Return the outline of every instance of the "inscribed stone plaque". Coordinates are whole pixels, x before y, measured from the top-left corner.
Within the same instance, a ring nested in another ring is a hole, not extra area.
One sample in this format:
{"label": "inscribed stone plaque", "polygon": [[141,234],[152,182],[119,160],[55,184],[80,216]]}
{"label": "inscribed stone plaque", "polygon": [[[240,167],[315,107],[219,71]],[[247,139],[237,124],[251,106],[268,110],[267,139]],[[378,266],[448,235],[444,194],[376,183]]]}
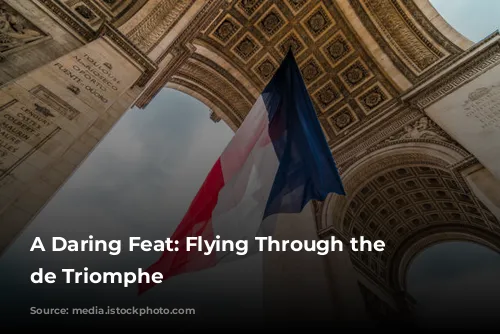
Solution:
{"label": "inscribed stone plaque", "polygon": [[475,155],[482,164],[491,171],[496,178],[500,179],[500,66],[496,66],[472,81],[427,108],[426,112],[435,122],[452,136],[471,153]]}
{"label": "inscribed stone plaque", "polygon": [[[75,139],[88,130],[105,111],[109,107],[127,90],[132,86],[142,73],[136,65],[108,40],[98,39],[78,49],[7,84],[0,88],[0,179],[5,178],[45,144],[69,147]],[[69,134],[67,141],[63,143],[52,140],[58,131]],[[43,168],[40,164],[34,168]]]}
{"label": "inscribed stone plaque", "polygon": [[51,119],[55,116],[50,110],[40,105],[35,103],[35,108],[31,108],[15,99],[12,100],[0,106],[0,177],[4,174],[9,172],[25,159],[60,129]]}
{"label": "inscribed stone plaque", "polygon": [[[129,89],[140,76],[142,72],[134,63],[106,40],[98,39],[54,61],[48,65],[33,71],[29,76],[39,83],[44,85],[54,95],[66,100],[71,104],[75,97],[83,102],[97,112],[101,112],[105,110],[115,102],[119,96]],[[43,93],[48,99],[47,94]]]}

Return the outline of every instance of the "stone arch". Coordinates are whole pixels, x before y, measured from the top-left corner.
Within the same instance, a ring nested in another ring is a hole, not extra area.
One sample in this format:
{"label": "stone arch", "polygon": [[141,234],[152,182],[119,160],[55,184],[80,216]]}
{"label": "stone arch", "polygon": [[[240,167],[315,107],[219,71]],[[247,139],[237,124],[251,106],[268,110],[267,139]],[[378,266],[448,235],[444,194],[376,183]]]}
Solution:
{"label": "stone arch", "polygon": [[175,72],[165,86],[179,90],[192,96],[198,99],[208,106],[212,111],[216,118],[224,120],[233,131],[236,131],[259,95],[260,91],[241,69],[223,54],[211,45],[201,40],[195,40],[192,45],[192,53]]}
{"label": "stone arch", "polygon": [[[462,54],[471,44],[447,24],[427,1],[398,1],[382,0],[373,4],[368,1],[230,1],[208,1],[204,4],[193,0],[171,1],[154,1],[147,2],[120,30],[145,53],[160,64],[161,73],[138,101],[138,106],[143,107],[157,91],[166,85],[204,98],[220,119],[226,120],[231,128],[237,128],[255,100],[269,80],[289,48],[293,50],[329,143],[333,147],[349,139],[346,135],[358,132],[384,115],[397,101],[398,96],[411,88],[449,60]],[[202,76],[199,68],[194,69],[193,60],[203,63],[214,83]],[[190,43],[196,48],[176,54],[173,49]],[[226,88],[222,81],[230,82],[236,89]],[[164,56],[173,58],[164,62]],[[391,25],[398,26],[402,33]],[[250,106],[243,107],[249,100]]]}
{"label": "stone arch", "polygon": [[251,86],[245,85],[242,80],[238,80],[240,75],[237,69],[231,67],[223,62],[222,59],[218,60],[212,59],[218,54],[213,52],[208,48],[199,45],[195,47],[196,51],[190,56],[174,74],[165,86],[176,89],[188,94],[198,99],[211,108],[218,118],[222,119],[235,131],[240,125],[256,99],[255,89]]}
{"label": "stone arch", "polygon": [[470,48],[474,43],[458,31],[443,18],[440,14],[435,8],[429,0],[415,0],[414,3],[422,13],[433,26],[445,37],[450,41],[459,47],[465,50]]}
{"label": "stone arch", "polygon": [[353,252],[351,257],[356,268],[378,283],[395,290],[403,289],[408,261],[425,246],[425,242],[438,242],[442,240],[474,240],[498,248],[500,239],[493,226],[499,224],[498,220],[476,197],[458,172],[450,168],[465,158],[463,153],[448,146],[427,142],[409,142],[385,147],[369,154],[348,168],[343,174],[347,197],[332,195],[327,199],[322,218],[322,231],[330,229],[343,238],[364,237],[373,240],[381,239],[386,242],[386,251],[378,253]]}
{"label": "stone arch", "polygon": [[221,68],[225,70],[224,74],[227,76],[230,75],[237,83],[245,88],[245,95],[253,101],[253,99],[257,99],[261,92],[259,88],[246,74],[244,70],[239,67],[229,58],[224,54],[219,51],[212,45],[202,40],[197,39],[193,43],[195,50],[195,57],[202,60],[204,59],[208,60],[207,64],[216,64],[216,66],[212,65],[217,70]]}
{"label": "stone arch", "polygon": [[438,142],[426,141],[408,141],[383,147],[368,154],[354,163],[342,172],[342,178],[347,195],[345,197],[332,194],[326,199],[322,214],[320,226],[320,231],[332,227],[341,232],[342,218],[347,207],[347,203],[366,182],[370,179],[394,166],[413,165],[418,164],[432,166],[442,168],[446,168],[462,161],[465,157],[465,153],[453,146]]}
{"label": "stone arch", "polygon": [[[221,109],[218,105],[213,102],[214,100],[213,96],[209,95],[208,92],[200,93],[200,88],[196,87],[196,88],[188,83],[181,80],[174,81],[170,82],[166,85],[167,88],[171,88],[186,94],[198,100],[208,107],[212,112],[223,120],[233,131],[237,131],[237,125],[230,119],[225,116],[225,110]],[[222,114],[224,116],[218,116]]]}
{"label": "stone arch", "polygon": [[411,265],[417,256],[427,249],[435,245],[447,242],[454,241],[471,242],[488,248],[500,254],[500,236],[496,233],[472,226],[466,227],[456,224],[450,224],[445,226],[437,226],[426,229],[414,234],[410,239],[409,237],[396,253],[392,262],[392,266],[389,270],[389,285],[393,286],[398,290],[407,291],[407,275]]}
{"label": "stone arch", "polygon": [[[121,6],[123,8],[115,18],[114,20],[114,24],[117,28],[123,25],[127,22],[131,20],[134,15],[141,10],[143,6],[147,5],[147,0],[136,0],[132,1],[126,2],[125,6]],[[107,1],[109,3],[109,6],[114,7],[118,5],[114,5],[112,1]]]}

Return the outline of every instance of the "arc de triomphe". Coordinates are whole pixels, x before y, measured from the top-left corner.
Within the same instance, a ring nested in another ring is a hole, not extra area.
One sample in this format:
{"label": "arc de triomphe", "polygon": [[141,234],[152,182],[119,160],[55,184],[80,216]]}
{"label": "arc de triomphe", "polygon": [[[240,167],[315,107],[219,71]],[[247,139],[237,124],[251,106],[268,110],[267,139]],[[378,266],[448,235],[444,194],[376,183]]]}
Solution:
{"label": "arc de triomphe", "polygon": [[213,122],[224,121],[235,131],[287,51],[291,47],[299,64],[325,134],[340,169],[348,195],[343,197],[333,195],[322,203],[313,203],[319,237],[327,237],[333,234],[346,238],[363,235],[368,238],[386,240],[387,247],[384,253],[352,253],[351,257],[365,301],[374,315],[383,316],[407,310],[413,304],[405,292],[406,270],[412,258],[429,245],[448,240],[469,240],[500,250],[500,34],[494,33],[475,45],[449,26],[427,0],[331,0],[317,1],[295,0],[198,1],[192,0],[32,0],[28,1],[0,0],[0,81],[0,249],[4,251],[130,106],[144,108],[164,86],[189,94],[209,106]]}

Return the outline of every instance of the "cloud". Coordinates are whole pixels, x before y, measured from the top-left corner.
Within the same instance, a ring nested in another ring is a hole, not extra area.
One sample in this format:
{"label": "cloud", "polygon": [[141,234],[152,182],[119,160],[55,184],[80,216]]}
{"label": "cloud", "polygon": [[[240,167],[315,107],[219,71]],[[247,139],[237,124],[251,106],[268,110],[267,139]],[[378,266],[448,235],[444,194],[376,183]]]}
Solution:
{"label": "cloud", "polygon": [[[82,268],[86,266],[95,271],[117,271],[132,270],[149,265],[158,258],[159,254],[138,252],[130,253],[115,257],[100,253],[30,253],[29,249],[36,235],[50,242],[51,236],[62,236],[68,239],[86,239],[91,234],[97,239],[126,239],[131,236],[137,236],[147,239],[163,239],[171,235],[213,164],[234,134],[224,123],[213,123],[209,118],[208,108],[192,98],[176,91],[165,89],[152,102],[146,110],[133,109],[128,111],[24,232],[0,261],[1,283],[9,288],[4,300],[19,303],[46,303],[67,298],[92,303],[103,298],[129,298],[137,302],[134,289],[117,289],[104,285],[83,286],[77,290],[70,287],[40,287],[29,283],[30,273],[40,267],[58,272],[62,268]],[[220,299],[224,291],[231,293],[219,304],[232,303],[234,309],[242,298],[247,299],[250,306],[259,295],[259,257],[236,265],[180,277],[157,289],[160,293],[151,295],[146,301],[157,301],[161,306],[165,306],[165,295],[169,296],[170,303],[183,302],[201,303],[200,292]],[[251,297],[242,297],[247,289],[252,290]],[[206,292],[201,292],[200,279],[204,281]],[[23,294],[30,294],[29,298],[18,298]]]}
{"label": "cloud", "polygon": [[443,18],[455,29],[460,33],[474,42],[478,42],[496,30],[500,28],[500,21],[498,15],[500,11],[500,2],[496,0],[452,0],[431,0],[432,4]]}

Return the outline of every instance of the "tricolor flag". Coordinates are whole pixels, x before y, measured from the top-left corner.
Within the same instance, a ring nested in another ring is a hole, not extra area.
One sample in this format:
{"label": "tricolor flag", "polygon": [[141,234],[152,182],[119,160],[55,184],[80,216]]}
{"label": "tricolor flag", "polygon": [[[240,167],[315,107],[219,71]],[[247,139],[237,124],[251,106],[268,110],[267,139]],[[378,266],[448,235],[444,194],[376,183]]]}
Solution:
{"label": "tricolor flag", "polygon": [[[179,241],[179,252],[164,252],[159,260],[147,269],[148,273],[161,272],[164,279],[184,273],[197,271],[215,266],[219,263],[241,257],[230,253],[214,253],[207,255],[193,250],[186,252],[186,237],[202,236],[203,240],[211,241],[220,236],[220,240],[248,240],[250,245],[255,245],[255,236],[272,236],[276,214],[285,213],[299,213],[310,200],[324,200],[329,193],[345,194],[339,174],[293,54],[289,51],[279,68],[256,102],[228,145],[214,165],[190,206],[185,216],[171,238]],[[156,283],[143,283],[138,286],[140,294],[152,288]]]}

